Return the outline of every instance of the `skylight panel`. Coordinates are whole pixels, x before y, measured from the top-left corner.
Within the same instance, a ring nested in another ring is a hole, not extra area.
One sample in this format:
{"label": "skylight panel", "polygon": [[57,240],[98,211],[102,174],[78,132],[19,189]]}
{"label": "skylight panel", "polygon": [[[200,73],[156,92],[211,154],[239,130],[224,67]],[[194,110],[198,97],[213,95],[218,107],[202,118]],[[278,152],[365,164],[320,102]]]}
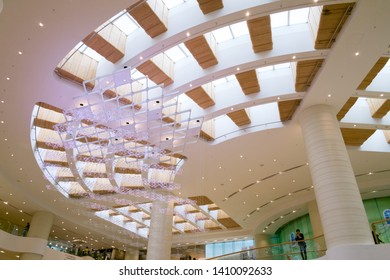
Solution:
{"label": "skylight panel", "polygon": [[284,11],[279,13],[271,14],[271,27],[273,28],[277,27],[286,26],[288,25],[288,11]]}
{"label": "skylight panel", "polygon": [[187,1],[183,0],[162,0],[169,10],[170,9],[174,8],[180,5],[185,3]]}
{"label": "skylight panel", "polygon": [[278,64],[274,65],[274,70],[289,68],[290,68],[291,64],[289,62],[287,63]]}
{"label": "skylight panel", "polygon": [[216,86],[226,83],[236,80],[236,79],[235,75],[231,75],[215,80],[212,82],[213,86]]}
{"label": "skylight panel", "polygon": [[87,46],[82,42],[80,42],[76,45],[75,49],[86,55],[87,55],[92,58],[98,61],[102,60],[103,56],[102,56],[92,49]]}
{"label": "skylight panel", "polygon": [[230,26],[234,37],[235,38],[249,34],[249,30],[246,21],[242,21],[242,22],[237,23]]}
{"label": "skylight panel", "polygon": [[213,31],[211,32],[215,38],[217,43],[221,43],[221,42],[233,39],[233,35],[229,26],[227,26]]}
{"label": "skylight panel", "polygon": [[114,25],[115,25],[127,35],[131,34],[131,33],[140,28],[138,24],[134,21],[130,15],[127,12],[123,14],[123,15],[116,18],[112,21]]}
{"label": "skylight panel", "polygon": [[274,69],[272,65],[271,66],[267,66],[259,68],[257,70],[259,73],[264,72],[275,70]]}
{"label": "skylight panel", "polygon": [[298,24],[308,23],[309,8],[301,8],[303,9],[298,9],[289,11],[289,25]]}
{"label": "skylight panel", "polygon": [[165,54],[175,63],[180,60],[186,58],[188,55],[184,52],[182,48],[177,45],[177,46],[174,47],[165,51]]}

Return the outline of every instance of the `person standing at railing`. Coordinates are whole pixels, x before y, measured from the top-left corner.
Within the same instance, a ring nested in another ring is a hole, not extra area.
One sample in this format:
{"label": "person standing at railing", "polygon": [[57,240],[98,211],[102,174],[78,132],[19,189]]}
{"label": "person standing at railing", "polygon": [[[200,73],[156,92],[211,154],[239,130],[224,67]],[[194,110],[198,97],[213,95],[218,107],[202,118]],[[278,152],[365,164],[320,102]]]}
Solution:
{"label": "person standing at railing", "polygon": [[306,247],[307,247],[306,243],[304,239],[304,234],[300,232],[300,229],[297,229],[296,231],[295,242],[296,240],[298,244],[300,249],[301,256],[303,260],[307,260],[307,254]]}

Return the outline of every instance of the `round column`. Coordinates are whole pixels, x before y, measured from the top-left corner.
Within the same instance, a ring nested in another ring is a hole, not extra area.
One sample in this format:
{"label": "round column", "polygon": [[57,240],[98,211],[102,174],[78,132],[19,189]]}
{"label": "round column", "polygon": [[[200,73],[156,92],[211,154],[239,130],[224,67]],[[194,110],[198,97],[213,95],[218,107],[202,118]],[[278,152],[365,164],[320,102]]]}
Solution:
{"label": "round column", "polygon": [[173,207],[173,202],[155,201],[152,204],[151,218],[151,222],[149,232],[149,236],[147,250],[147,260],[169,260],[171,255],[172,231]]}
{"label": "round column", "polygon": [[[49,235],[50,233],[54,218],[53,214],[48,212],[36,212],[33,216],[32,218],[30,227],[28,232],[27,233],[27,237],[31,237],[43,239],[48,240]],[[25,253],[21,255],[21,259],[26,260],[39,260],[43,258],[43,256],[38,254],[30,253]]]}
{"label": "round column", "polygon": [[270,248],[271,242],[271,236],[268,234],[256,234],[255,236],[254,234],[254,239],[255,247],[258,248],[255,253],[256,255],[256,259],[263,260],[268,259],[272,259],[272,254],[270,254],[271,246]]}
{"label": "round column", "polygon": [[324,234],[323,229],[321,222],[321,218],[318,209],[317,203],[315,200],[310,202],[307,205],[310,218],[310,222],[312,227],[313,233],[313,237],[318,237],[314,241],[315,241],[315,247],[317,251],[324,250],[326,250],[326,245],[324,237],[319,237],[323,235]]}
{"label": "round column", "polygon": [[328,250],[334,247],[346,245],[352,245],[373,244],[373,240],[371,234],[366,214],[350,161],[333,108],[327,105],[315,105],[304,110],[300,115],[300,121],[303,133],[310,170],[314,186],[314,190],[324,232],[325,239]]}

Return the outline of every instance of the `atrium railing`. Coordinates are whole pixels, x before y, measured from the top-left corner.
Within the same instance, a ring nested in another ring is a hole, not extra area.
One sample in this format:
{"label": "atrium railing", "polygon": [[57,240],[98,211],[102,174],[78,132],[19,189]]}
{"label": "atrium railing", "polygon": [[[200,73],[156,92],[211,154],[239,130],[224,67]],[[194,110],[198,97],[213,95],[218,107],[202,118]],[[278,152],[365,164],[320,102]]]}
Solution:
{"label": "atrium railing", "polygon": [[23,226],[16,225],[12,223],[11,222],[0,218],[0,230],[4,231],[13,235],[21,236],[23,231]]}
{"label": "atrium railing", "polygon": [[[289,241],[291,242],[286,242],[262,247],[252,248],[232,253],[214,257],[207,259],[210,260],[299,260],[303,258],[301,258],[300,249],[298,243],[294,241]],[[307,246],[307,259],[316,259],[325,255],[326,249],[325,240],[323,235],[312,238],[305,239]]]}

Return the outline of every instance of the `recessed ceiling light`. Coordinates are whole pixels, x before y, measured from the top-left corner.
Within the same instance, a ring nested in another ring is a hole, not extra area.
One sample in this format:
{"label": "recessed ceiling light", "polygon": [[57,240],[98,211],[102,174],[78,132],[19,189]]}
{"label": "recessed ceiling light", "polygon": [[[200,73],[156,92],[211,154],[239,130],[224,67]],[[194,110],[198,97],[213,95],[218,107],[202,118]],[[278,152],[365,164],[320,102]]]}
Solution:
{"label": "recessed ceiling light", "polygon": [[[384,96],[383,92],[381,95],[380,93],[380,97],[383,97]],[[2,102],[3,104],[3,101]]]}
{"label": "recessed ceiling light", "polygon": [[43,27],[45,25],[41,22],[40,21],[38,25],[41,27]]}
{"label": "recessed ceiling light", "polygon": [[10,78],[11,77],[6,77],[6,81],[7,79],[9,82]]}
{"label": "recessed ceiling light", "polygon": [[20,51],[17,53],[20,55],[24,54]]}
{"label": "recessed ceiling light", "polygon": [[328,97],[331,97],[331,94],[328,94]]}
{"label": "recessed ceiling light", "polygon": [[189,84],[189,87],[192,87],[192,84]]}
{"label": "recessed ceiling light", "polygon": [[238,71],[241,69],[238,67],[235,69]]}
{"label": "recessed ceiling light", "polygon": [[245,15],[248,17],[250,14],[250,12],[248,10]]}
{"label": "recessed ceiling light", "polygon": [[3,101],[2,99],[1,103],[5,103],[4,99]]}
{"label": "recessed ceiling light", "polygon": [[359,52],[355,52],[355,56],[359,56],[360,53]]}
{"label": "recessed ceiling light", "polygon": [[190,32],[187,32],[186,35],[188,38],[190,36]]}
{"label": "recessed ceiling light", "polygon": [[140,56],[139,59],[142,60],[143,60],[143,56]]}
{"label": "recessed ceiling light", "polygon": [[292,59],[296,59],[296,58],[295,54],[292,58]]}

